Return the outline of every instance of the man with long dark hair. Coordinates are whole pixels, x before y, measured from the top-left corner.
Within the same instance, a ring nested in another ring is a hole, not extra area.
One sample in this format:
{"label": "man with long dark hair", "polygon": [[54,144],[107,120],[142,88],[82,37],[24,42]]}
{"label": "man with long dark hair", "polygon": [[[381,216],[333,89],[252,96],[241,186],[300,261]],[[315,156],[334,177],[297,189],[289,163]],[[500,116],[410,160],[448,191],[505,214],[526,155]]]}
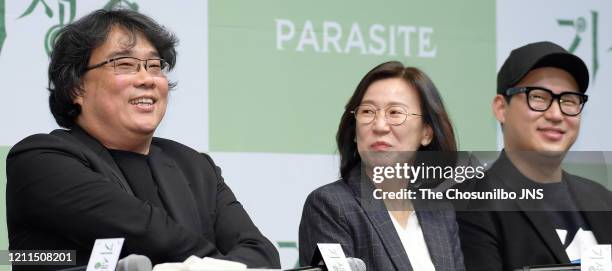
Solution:
{"label": "man with long dark hair", "polygon": [[[7,216],[10,250],[37,249],[76,250],[76,265],[86,265],[95,240],[99,238],[125,238],[122,255],[141,254],[148,256],[153,262],[182,262],[191,255],[226,259],[244,263],[251,267],[280,267],[279,256],[273,244],[260,233],[221,176],[221,171],[210,157],[177,142],[152,136],[166,112],[169,91],[174,85],[166,76],[176,63],[176,37],[149,17],[129,10],[98,10],[66,26],[60,32],[54,44],[49,67],[49,105],[56,122],[64,128],[45,134],[33,135],[16,144],[7,157]],[[15,265],[13,270],[33,270],[32,266]],[[36,270],[55,269],[59,266],[36,266]]]}

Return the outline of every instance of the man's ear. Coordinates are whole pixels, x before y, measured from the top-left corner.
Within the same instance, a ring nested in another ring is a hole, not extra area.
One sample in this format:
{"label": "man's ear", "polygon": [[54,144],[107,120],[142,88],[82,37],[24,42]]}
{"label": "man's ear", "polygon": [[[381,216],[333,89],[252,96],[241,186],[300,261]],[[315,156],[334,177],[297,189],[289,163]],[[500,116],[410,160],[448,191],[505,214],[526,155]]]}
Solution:
{"label": "man's ear", "polygon": [[81,106],[83,105],[83,98],[85,94],[85,91],[84,91],[82,86],[78,87],[74,90],[75,96],[73,99],[73,104],[77,104]]}
{"label": "man's ear", "polygon": [[503,125],[505,121],[506,113],[507,108],[508,104],[505,97],[501,95],[497,94],[493,100],[492,105],[492,110],[495,117],[499,123]]}
{"label": "man's ear", "polygon": [[78,94],[78,96],[73,99],[73,103],[76,104],[78,104],[82,106],[82,102],[83,98],[82,99],[82,94]]}

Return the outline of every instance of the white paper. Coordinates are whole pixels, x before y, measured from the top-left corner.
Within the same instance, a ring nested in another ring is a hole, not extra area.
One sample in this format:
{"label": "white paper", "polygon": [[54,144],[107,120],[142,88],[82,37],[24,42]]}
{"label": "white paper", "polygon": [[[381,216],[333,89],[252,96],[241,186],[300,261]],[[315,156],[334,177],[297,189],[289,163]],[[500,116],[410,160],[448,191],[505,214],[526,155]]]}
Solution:
{"label": "white paper", "polygon": [[581,271],[612,271],[612,260],[611,247],[610,243],[605,245],[599,245],[587,246],[582,249],[581,267]]}
{"label": "white paper", "polygon": [[351,271],[350,267],[340,244],[331,244],[319,243],[317,245],[320,251],[326,266],[329,271]]}
{"label": "white paper", "polygon": [[95,241],[86,271],[114,271],[118,262],[124,240],[124,238],[112,238],[108,239],[98,239]]}

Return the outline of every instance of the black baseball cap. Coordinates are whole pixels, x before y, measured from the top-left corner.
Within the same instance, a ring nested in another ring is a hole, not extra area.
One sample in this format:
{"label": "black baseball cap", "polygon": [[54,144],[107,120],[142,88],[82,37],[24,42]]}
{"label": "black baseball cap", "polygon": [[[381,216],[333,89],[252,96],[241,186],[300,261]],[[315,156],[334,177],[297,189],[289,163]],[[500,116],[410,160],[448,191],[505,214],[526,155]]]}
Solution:
{"label": "black baseball cap", "polygon": [[507,89],[516,85],[528,72],[537,68],[546,67],[554,67],[562,69],[566,71],[573,76],[579,87],[579,91],[583,93],[587,90],[589,82],[589,72],[584,62],[578,57],[570,53],[560,46],[554,43],[546,41],[531,43],[513,50],[505,61],[498,73],[497,78],[497,94],[503,94]]}

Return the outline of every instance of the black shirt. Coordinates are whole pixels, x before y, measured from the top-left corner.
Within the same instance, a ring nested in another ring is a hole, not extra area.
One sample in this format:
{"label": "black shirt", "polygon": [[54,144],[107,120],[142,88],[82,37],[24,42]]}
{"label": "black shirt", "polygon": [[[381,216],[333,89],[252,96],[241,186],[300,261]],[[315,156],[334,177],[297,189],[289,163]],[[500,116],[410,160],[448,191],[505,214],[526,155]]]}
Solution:
{"label": "black shirt", "polygon": [[[585,245],[596,245],[596,240],[590,240],[593,244],[583,238],[585,234],[592,235],[591,228],[578,208],[568,187],[566,181],[557,183],[539,184],[543,189],[545,196],[543,202],[547,209],[552,210],[547,212],[551,223],[558,235],[571,261],[575,263],[580,263],[579,253],[581,249],[581,243],[586,242]],[[578,234],[581,230],[584,233]]]}
{"label": "black shirt", "polygon": [[592,235],[591,229],[584,216],[577,204],[567,184],[567,180],[563,179],[561,182],[545,183],[538,183],[521,174],[521,178],[516,178],[516,181],[520,183],[522,187],[530,188],[541,189],[544,195],[543,199],[536,202],[539,210],[543,211],[549,219],[550,224],[557,234],[571,262],[580,262],[579,253],[581,243],[586,241],[588,246],[588,241],[579,239],[575,240],[579,231],[586,232],[581,234],[580,238],[584,238],[584,234]]}
{"label": "black shirt", "polygon": [[157,183],[152,174],[150,166],[148,162],[148,155],[145,155],[138,153],[126,151],[109,149],[109,152],[121,170],[134,193],[137,198],[150,203],[154,206],[165,210],[165,207],[160,197]]}

